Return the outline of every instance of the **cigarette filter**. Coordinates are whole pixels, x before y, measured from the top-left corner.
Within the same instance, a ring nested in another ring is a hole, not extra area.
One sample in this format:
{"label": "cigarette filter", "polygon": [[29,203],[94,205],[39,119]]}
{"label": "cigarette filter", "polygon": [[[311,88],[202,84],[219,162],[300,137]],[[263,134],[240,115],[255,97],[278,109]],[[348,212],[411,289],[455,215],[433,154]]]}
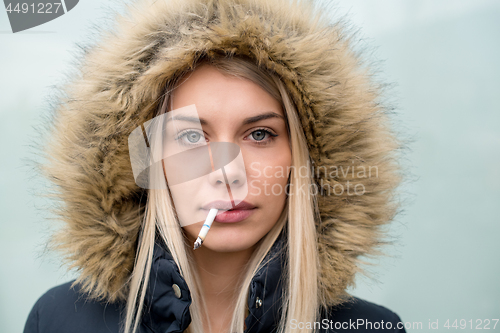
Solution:
{"label": "cigarette filter", "polygon": [[195,250],[201,246],[218,212],[218,209],[214,208],[211,208],[209,212],[205,221],[200,231],[197,239],[194,244],[194,250]]}

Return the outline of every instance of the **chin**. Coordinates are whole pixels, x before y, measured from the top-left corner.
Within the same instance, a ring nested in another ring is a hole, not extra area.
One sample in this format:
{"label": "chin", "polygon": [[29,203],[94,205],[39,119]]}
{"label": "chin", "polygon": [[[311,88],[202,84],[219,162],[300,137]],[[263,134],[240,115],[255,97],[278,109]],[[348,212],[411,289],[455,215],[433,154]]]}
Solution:
{"label": "chin", "polygon": [[205,248],[215,252],[237,252],[249,250],[251,248],[259,241],[259,238],[254,235],[251,236],[247,234],[239,235],[226,235],[223,233],[215,233],[215,231],[212,235],[208,234],[203,244]]}
{"label": "chin", "polygon": [[[255,246],[263,236],[264,237],[268,230],[263,230],[263,228],[252,228],[246,223],[241,225],[220,223],[220,225],[213,225],[207,235],[202,247],[208,250],[216,252],[237,252],[249,250]],[[184,227],[184,231],[189,235],[190,240],[195,241],[203,223],[199,225],[195,224]]]}

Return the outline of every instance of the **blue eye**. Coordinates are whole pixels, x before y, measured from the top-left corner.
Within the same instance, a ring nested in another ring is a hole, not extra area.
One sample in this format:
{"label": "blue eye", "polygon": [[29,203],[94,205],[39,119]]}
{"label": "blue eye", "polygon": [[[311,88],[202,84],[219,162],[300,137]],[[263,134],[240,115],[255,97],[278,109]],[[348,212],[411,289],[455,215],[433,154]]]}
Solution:
{"label": "blue eye", "polygon": [[[249,135],[254,139],[253,141],[257,144],[261,145],[265,145],[271,143],[278,135],[273,133],[268,130],[262,128],[254,131]],[[266,141],[265,138],[267,135],[268,139]]]}
{"label": "blue eye", "polygon": [[[193,130],[186,130],[181,132],[175,140],[180,142],[181,145],[189,146],[194,145],[198,145],[204,142],[205,137],[203,133]],[[249,136],[254,143],[260,145],[266,145],[271,143],[278,135],[273,133],[267,129],[261,128],[250,133]]]}
{"label": "blue eye", "polygon": [[193,132],[191,132],[185,135],[188,140],[190,143],[194,143],[198,142],[201,136],[199,133]]}
{"label": "blue eye", "polygon": [[204,139],[204,135],[201,133],[197,131],[191,130],[187,130],[183,132],[175,139],[180,141],[180,144],[185,145],[194,145],[198,144],[202,142],[200,139]]}
{"label": "blue eye", "polygon": [[262,141],[266,136],[266,131],[260,130],[258,130],[251,133],[251,134],[254,139],[258,141]]}

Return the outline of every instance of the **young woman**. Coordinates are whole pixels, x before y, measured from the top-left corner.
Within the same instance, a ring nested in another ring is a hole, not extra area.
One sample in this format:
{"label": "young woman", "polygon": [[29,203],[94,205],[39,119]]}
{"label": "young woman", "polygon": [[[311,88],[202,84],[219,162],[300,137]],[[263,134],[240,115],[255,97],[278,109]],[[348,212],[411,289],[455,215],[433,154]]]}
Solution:
{"label": "young woman", "polygon": [[[28,318],[24,332],[335,332],[347,330],[405,332],[398,316],[384,307],[349,296],[346,291],[359,269],[359,256],[376,253],[383,240],[381,226],[392,220],[396,207],[391,198],[399,179],[393,153],[397,147],[378,99],[378,89],[360,63],[339,23],[331,24],[312,1],[217,0],[167,1],[139,1],[127,17],[120,17],[113,33],[103,35],[101,42],[85,50],[80,72],[67,86],[55,112],[50,139],[45,143],[46,163],[41,167],[56,184],[61,204],[56,211],[66,225],[52,241],[81,272],[76,281],[53,288],[38,300]],[[218,167],[214,148],[222,142],[237,147],[237,157]],[[220,209],[200,249],[192,250],[210,208]],[[200,151],[210,151],[211,170],[189,178],[189,174],[199,172]],[[144,146],[135,143],[134,132],[144,139]]]}

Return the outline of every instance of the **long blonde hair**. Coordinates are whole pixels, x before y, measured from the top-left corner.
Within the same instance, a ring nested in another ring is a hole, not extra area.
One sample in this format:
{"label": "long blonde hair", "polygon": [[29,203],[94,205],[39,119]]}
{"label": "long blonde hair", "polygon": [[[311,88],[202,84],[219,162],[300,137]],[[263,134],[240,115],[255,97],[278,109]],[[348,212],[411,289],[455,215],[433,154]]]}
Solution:
{"label": "long blonde hair", "polygon": [[[261,266],[266,255],[285,226],[287,226],[286,265],[282,273],[284,284],[281,320],[277,325],[279,333],[291,333],[290,320],[294,319],[298,322],[315,322],[320,312],[321,296],[318,292],[319,259],[318,255],[315,222],[319,218],[315,196],[309,192],[313,184],[307,143],[295,108],[282,81],[272,74],[262,69],[250,59],[235,57],[219,57],[208,60],[198,61],[197,66],[205,62],[215,66],[221,73],[250,80],[268,92],[282,104],[287,122],[292,158],[292,171],[289,185],[293,192],[288,196],[286,204],[274,227],[259,242],[255,251],[249,261],[247,270],[242,279],[231,323],[230,332],[244,333],[244,322],[247,312],[247,299],[251,280]],[[190,309],[192,321],[186,332],[193,333],[203,333],[202,319],[206,317],[206,308],[200,292],[200,284],[193,259],[187,248],[182,230],[176,218],[171,197],[166,190],[149,190],[144,218],[142,234],[139,241],[134,270],[131,276],[125,323],[125,333],[135,333],[139,323],[150,273],[156,229],[161,235],[189,288],[192,298]],[[165,113],[170,103],[170,95],[182,76],[168,83],[163,101],[159,106],[158,114]],[[307,169],[307,177],[295,171]],[[293,190],[306,188],[306,191]],[[304,332],[313,332],[305,328]]]}

